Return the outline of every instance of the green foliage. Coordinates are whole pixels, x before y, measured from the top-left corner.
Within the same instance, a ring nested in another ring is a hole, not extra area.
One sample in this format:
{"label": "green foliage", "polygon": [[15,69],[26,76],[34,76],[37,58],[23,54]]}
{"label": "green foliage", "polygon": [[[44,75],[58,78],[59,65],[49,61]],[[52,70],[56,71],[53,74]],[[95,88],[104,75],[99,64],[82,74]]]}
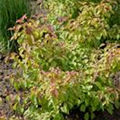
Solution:
{"label": "green foliage", "polygon": [[[84,119],[87,120],[95,118],[94,112],[100,110],[107,110],[111,115],[114,108],[114,103],[117,108],[120,103],[119,93],[119,89],[114,86],[111,79],[111,74],[114,74],[118,71],[120,71],[120,60],[119,37],[119,26],[116,22],[111,28],[109,22],[113,13],[112,5],[118,5],[112,1],[103,1],[98,3],[88,2],[66,1],[66,3],[62,1],[50,1],[50,3],[43,3],[44,7],[51,10],[50,14],[45,15],[39,14],[35,20],[31,19],[21,24],[16,25],[14,28],[15,33],[12,39],[17,39],[19,46],[19,55],[12,54],[11,57],[15,59],[14,66],[22,70],[22,73],[18,74],[12,79],[12,83],[16,90],[26,91],[21,96],[17,95],[13,109],[17,112],[24,115],[26,119],[37,120],[63,120],[65,115],[69,114],[74,107],[78,107],[80,111],[85,112]],[[65,6],[77,4],[73,9],[71,8],[64,12]],[[75,15],[74,14],[77,9],[80,11]],[[108,43],[103,43],[104,40],[108,40]],[[57,14],[57,13],[60,8],[61,12]],[[57,9],[58,4],[62,4]],[[47,5],[50,4],[51,6]]]}
{"label": "green foliage", "polygon": [[2,51],[8,51],[8,52],[12,50],[16,50],[17,49],[16,42],[14,41],[10,41],[10,39],[13,34],[14,33],[8,30],[8,29],[14,26],[17,19],[18,19],[24,15],[25,14],[30,15],[29,0],[0,0],[0,42],[3,46],[3,48],[0,48],[4,50]]}
{"label": "green foliage", "polygon": [[[82,2],[84,1],[78,1],[72,0],[74,1],[59,2],[58,0],[54,1],[54,2],[48,0],[50,4],[49,8],[51,12],[49,16],[51,17],[49,19],[52,24],[53,24],[55,28],[56,28],[60,27],[56,25],[56,19],[61,19],[59,20],[64,21],[64,19],[70,19],[70,20],[65,22],[66,25],[65,26],[61,31],[57,31],[62,35],[60,37],[64,38],[67,37],[66,39],[69,39],[70,41],[74,40],[78,40],[81,42],[85,42],[87,46],[88,45],[95,47],[98,47],[103,42],[117,41],[118,42],[120,41],[120,37],[119,35],[120,33],[119,28],[119,24],[118,20],[119,20],[118,16],[119,12],[119,7],[120,3],[115,0],[108,1],[104,0],[100,2],[96,2],[94,3],[90,1]],[[53,6],[52,5],[53,2]]]}

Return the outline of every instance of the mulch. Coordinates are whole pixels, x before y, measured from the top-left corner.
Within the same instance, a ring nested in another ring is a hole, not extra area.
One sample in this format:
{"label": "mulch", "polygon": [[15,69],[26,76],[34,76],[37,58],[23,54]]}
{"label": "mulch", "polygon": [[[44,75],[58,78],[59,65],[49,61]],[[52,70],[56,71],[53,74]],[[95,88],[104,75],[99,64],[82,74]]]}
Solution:
{"label": "mulch", "polygon": [[12,75],[16,74],[16,70],[12,68],[13,61],[7,62],[5,62],[5,56],[4,56],[0,54],[0,120],[9,120],[9,118],[15,114],[13,110],[12,111],[12,107],[14,103],[14,99],[17,94],[18,94],[12,85],[11,86],[10,79],[11,75]]}
{"label": "mulch", "polygon": [[[113,115],[111,115],[106,111],[104,112],[100,111],[95,113],[96,116],[94,120],[120,120],[120,109],[115,109],[113,113]],[[74,109],[74,111],[73,109],[69,115],[67,115],[65,120],[84,120],[84,113],[80,112],[79,113],[79,109]]]}

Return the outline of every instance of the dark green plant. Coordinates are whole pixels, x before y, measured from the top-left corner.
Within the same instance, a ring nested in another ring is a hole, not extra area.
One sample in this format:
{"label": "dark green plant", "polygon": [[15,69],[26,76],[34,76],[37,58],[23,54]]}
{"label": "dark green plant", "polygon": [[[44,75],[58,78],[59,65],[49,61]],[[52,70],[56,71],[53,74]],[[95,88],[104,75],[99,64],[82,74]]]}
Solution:
{"label": "dark green plant", "polygon": [[8,30],[10,28],[14,26],[17,19],[18,19],[24,15],[25,14],[29,16],[30,14],[29,0],[0,0],[0,42],[2,45],[4,50],[8,52],[14,50],[18,49],[17,48],[16,42],[14,41],[10,41],[10,39],[13,34],[13,32]]}

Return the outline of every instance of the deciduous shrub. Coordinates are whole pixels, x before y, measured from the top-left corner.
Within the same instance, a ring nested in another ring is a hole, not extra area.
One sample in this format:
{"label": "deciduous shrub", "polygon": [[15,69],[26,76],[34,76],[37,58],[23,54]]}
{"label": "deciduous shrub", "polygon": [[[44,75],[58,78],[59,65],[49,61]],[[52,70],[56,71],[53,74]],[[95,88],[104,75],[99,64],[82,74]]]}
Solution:
{"label": "deciduous shrub", "polygon": [[[83,112],[85,113],[84,118],[86,120],[95,118],[94,112],[101,110],[107,110],[111,115],[114,108],[114,105],[118,108],[120,104],[119,89],[114,86],[111,75],[117,73],[115,72],[120,71],[120,56],[119,41],[119,37],[115,37],[119,35],[119,26],[114,26],[110,29],[109,20],[112,13],[113,15],[112,7],[111,7],[114,3],[114,1],[103,1],[99,3],[79,2],[81,12],[74,17],[71,17],[72,12],[68,12],[68,16],[70,15],[70,17],[58,15],[54,18],[50,19],[52,13],[45,15],[40,14],[35,20],[30,19],[26,22],[19,24],[14,27],[15,32],[12,39],[17,39],[19,46],[19,55],[12,54],[10,58],[14,57],[15,61],[14,65],[23,72],[18,74],[11,81],[15,88],[17,90],[22,92],[22,94],[17,96],[14,103],[13,108],[17,113],[24,115],[25,119],[38,120],[64,120],[64,115],[68,114],[75,107],[79,108]],[[103,43],[102,39],[106,39],[111,38],[108,43]],[[114,29],[116,34],[112,36]],[[99,44],[95,43],[99,41]],[[70,2],[68,0],[67,4]]]}

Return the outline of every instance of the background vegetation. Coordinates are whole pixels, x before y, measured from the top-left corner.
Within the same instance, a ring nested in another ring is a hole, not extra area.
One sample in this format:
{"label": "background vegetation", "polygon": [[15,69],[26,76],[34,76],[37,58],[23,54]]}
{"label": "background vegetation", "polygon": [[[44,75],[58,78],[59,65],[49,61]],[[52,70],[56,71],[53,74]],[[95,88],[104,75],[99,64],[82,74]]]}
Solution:
{"label": "background vegetation", "polygon": [[13,32],[8,30],[10,28],[14,26],[17,19],[18,19],[24,15],[25,14],[30,15],[29,0],[0,0],[0,43],[2,47],[2,49],[1,47],[2,51],[6,51],[8,52],[14,50],[18,49],[17,48],[16,43],[15,41],[10,41],[11,36],[12,38]]}

